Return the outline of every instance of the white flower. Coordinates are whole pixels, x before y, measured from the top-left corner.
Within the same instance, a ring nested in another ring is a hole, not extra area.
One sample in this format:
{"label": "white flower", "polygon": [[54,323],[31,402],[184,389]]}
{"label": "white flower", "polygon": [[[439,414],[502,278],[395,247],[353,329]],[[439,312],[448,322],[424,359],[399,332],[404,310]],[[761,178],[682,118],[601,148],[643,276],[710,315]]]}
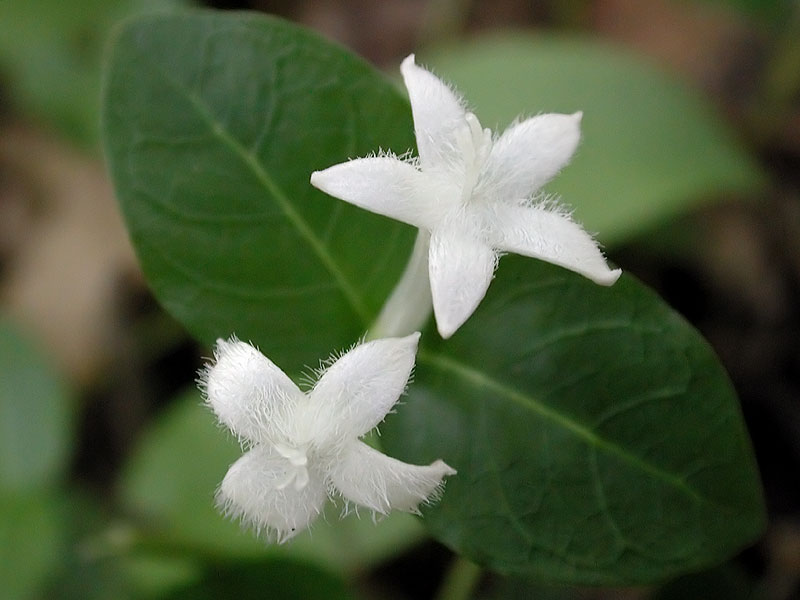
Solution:
{"label": "white flower", "polygon": [[487,292],[500,252],[512,252],[541,259],[575,271],[602,285],[613,285],[622,271],[609,269],[596,242],[561,208],[534,196],[570,159],[578,144],[581,114],[543,114],[514,124],[496,139],[489,129],[483,129],[475,115],[466,111],[463,101],[445,84],[428,71],[416,65],[412,54],[402,62],[401,71],[411,100],[419,160],[401,160],[393,155],[381,155],[349,161],[312,174],[310,183],[329,194],[376,213],[402,221],[430,232],[429,275],[434,311],[440,334],[447,339],[467,320]]}
{"label": "white flower", "polygon": [[217,417],[238,436],[248,451],[230,467],[218,491],[218,504],[228,514],[283,543],[309,526],[320,512],[328,496],[336,491],[349,501],[384,515],[394,509],[417,513],[418,504],[438,498],[445,477],[456,472],[440,459],[428,466],[414,466],[386,456],[357,439],[378,425],[398,400],[413,369],[419,332],[406,337],[375,340],[356,346],[327,367],[309,392],[305,394],[275,365],[251,345],[234,339],[217,341],[214,362],[201,371],[200,386]]}

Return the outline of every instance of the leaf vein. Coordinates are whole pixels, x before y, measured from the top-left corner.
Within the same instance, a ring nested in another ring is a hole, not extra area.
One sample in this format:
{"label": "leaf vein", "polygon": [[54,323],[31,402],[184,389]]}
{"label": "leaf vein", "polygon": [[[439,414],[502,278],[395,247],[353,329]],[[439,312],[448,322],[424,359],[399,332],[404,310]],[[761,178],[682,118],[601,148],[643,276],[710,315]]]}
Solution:
{"label": "leaf vein", "polygon": [[151,66],[172,86],[187,99],[199,116],[206,122],[212,134],[238,158],[248,168],[265,191],[271,195],[285,216],[305,240],[336,283],[339,290],[346,299],[365,327],[370,323],[371,315],[361,296],[333,258],[328,248],[292,204],[274,180],[259,161],[258,157],[245,147],[227,131],[223,125],[215,118],[204,101],[198,94],[175,79],[161,67],[151,62]]}
{"label": "leaf vein", "polygon": [[664,470],[637,456],[614,442],[604,438],[585,425],[561,413],[526,394],[503,384],[470,366],[451,358],[422,349],[418,355],[418,363],[424,363],[440,370],[449,372],[479,386],[489,389],[507,399],[536,413],[541,417],[559,426],[585,442],[588,446],[617,457],[634,467],[656,478],[681,491],[695,502],[713,503],[687,484],[684,478]]}

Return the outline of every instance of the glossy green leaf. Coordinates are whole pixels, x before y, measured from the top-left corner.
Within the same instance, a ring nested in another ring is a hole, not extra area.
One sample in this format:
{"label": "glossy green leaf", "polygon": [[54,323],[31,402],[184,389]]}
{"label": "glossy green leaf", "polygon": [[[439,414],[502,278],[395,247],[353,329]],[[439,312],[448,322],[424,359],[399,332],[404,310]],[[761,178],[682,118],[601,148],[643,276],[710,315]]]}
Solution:
{"label": "glossy green leaf", "polygon": [[504,34],[446,48],[426,54],[420,61],[454,84],[472,106],[484,126],[503,128],[519,115],[553,112],[567,113],[583,111],[582,142],[573,160],[548,189],[559,193],[565,203],[575,208],[575,217],[605,243],[617,243],[641,233],[648,228],[722,194],[750,192],[763,181],[763,175],[707,101],[683,83],[630,52],[596,40],[574,36],[516,35]]}
{"label": "glossy green leaf", "polygon": [[68,460],[71,447],[72,414],[70,401],[54,369],[35,347],[7,322],[0,321],[0,492],[25,492],[32,489],[48,487],[58,480]]}
{"label": "glossy green leaf", "polygon": [[147,434],[124,470],[121,486],[121,497],[135,520],[141,522],[144,528],[141,535],[167,550],[179,547],[190,554],[195,551],[207,555],[253,558],[268,555],[302,558],[338,571],[351,572],[365,568],[420,540],[424,533],[415,518],[407,514],[392,515],[376,524],[367,516],[360,519],[353,516],[340,520],[341,506],[331,505],[325,515],[315,523],[310,531],[281,546],[268,545],[223,516],[214,508],[214,493],[229,467],[242,453],[236,441],[215,423],[213,414],[202,405],[199,394],[193,391],[180,400],[158,420]]}
{"label": "glossy green leaf", "polygon": [[753,540],[763,528],[764,517],[759,479],[735,393],[711,348],[688,324],[641,284],[625,274],[615,286],[605,289],[565,270],[532,260],[505,256],[489,293],[473,317],[446,343],[432,333],[423,335],[414,381],[404,407],[382,427],[384,444],[390,455],[421,464],[441,457],[460,472],[448,480],[443,501],[425,512],[425,523],[435,537],[472,560],[502,572],[523,573],[569,583],[623,584],[653,581],[720,562]]}
{"label": "glossy green leaf", "polygon": [[106,148],[112,175],[134,246],[154,292],[169,312],[205,342],[234,333],[255,343],[289,373],[354,342],[368,327],[402,271],[413,241],[412,229],[330,198],[309,185],[310,172],[381,148],[404,152],[414,145],[409,105],[393,85],[359,59],[299,27],[266,16],[197,12],[180,16],[159,16],[131,21],[118,34],[112,48],[104,99]]}

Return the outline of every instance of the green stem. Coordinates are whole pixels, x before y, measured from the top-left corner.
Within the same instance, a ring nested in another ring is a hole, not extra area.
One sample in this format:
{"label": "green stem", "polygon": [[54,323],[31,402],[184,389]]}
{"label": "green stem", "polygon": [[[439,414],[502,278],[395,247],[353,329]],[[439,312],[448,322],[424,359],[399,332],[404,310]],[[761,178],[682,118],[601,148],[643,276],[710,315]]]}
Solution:
{"label": "green stem", "polygon": [[382,308],[380,313],[367,334],[367,339],[375,339],[385,337],[401,337],[420,330],[429,318],[432,311],[432,303],[428,273],[428,252],[431,235],[427,232],[420,230],[405,270],[393,291]]}
{"label": "green stem", "polygon": [[480,567],[469,561],[461,557],[457,557],[452,563],[449,568],[434,600],[466,600],[471,597],[473,591],[480,579],[482,572]]}

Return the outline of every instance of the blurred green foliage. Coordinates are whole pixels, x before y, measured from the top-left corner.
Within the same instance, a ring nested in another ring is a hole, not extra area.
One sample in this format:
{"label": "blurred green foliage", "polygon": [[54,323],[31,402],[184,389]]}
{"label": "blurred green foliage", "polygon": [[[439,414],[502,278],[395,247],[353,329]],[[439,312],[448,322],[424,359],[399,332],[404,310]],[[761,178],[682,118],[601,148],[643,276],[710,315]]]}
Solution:
{"label": "blurred green foliage", "polygon": [[66,479],[66,469],[73,443],[73,405],[63,383],[47,360],[29,340],[6,320],[0,320],[0,588],[9,600],[28,598],[58,563],[62,547],[65,527],[62,501],[59,492]]}
{"label": "blurred green foliage", "polygon": [[22,114],[55,128],[74,142],[90,147],[95,146],[99,136],[99,117],[102,52],[112,26],[124,17],[139,13],[170,9],[190,4],[190,0],[81,0],[77,2],[65,2],[58,0],[5,0],[0,3],[0,84],[10,99],[14,108]]}
{"label": "blurred green foliage", "polygon": [[28,339],[6,321],[0,321],[0,391],[0,490],[4,493],[21,493],[51,488],[61,480],[72,449],[72,434],[73,408],[62,381],[55,373],[53,368]]}

